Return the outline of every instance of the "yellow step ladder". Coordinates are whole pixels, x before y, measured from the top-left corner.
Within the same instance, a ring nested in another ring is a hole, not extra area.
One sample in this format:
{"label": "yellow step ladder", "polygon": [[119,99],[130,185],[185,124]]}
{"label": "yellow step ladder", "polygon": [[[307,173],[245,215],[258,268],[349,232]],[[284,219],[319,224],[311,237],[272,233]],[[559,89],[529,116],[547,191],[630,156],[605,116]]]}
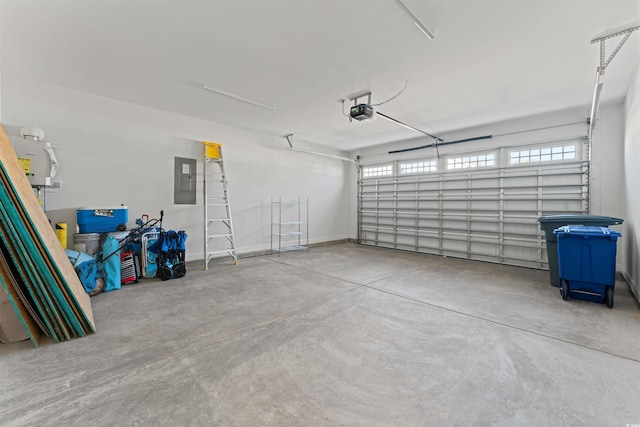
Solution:
{"label": "yellow step ladder", "polygon": [[218,143],[203,141],[204,151],[204,229],[205,233],[204,238],[205,270],[207,270],[211,258],[229,256],[233,258],[233,265],[237,265],[237,258],[227,183],[222,153],[222,145]]}

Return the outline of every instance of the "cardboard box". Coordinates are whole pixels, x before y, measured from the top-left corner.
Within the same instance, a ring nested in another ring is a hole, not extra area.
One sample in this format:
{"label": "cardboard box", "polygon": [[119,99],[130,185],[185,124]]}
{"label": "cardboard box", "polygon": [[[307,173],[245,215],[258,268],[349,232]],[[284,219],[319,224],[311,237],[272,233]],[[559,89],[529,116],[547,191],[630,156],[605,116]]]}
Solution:
{"label": "cardboard box", "polygon": [[27,333],[6,294],[5,290],[0,287],[0,342],[7,344],[22,341],[29,338]]}

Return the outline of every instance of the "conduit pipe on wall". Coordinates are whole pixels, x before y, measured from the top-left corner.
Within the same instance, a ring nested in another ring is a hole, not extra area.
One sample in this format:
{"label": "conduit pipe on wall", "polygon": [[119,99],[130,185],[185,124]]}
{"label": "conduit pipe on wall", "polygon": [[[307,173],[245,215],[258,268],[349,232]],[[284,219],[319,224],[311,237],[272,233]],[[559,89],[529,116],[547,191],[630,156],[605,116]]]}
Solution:
{"label": "conduit pipe on wall", "polygon": [[452,141],[445,141],[438,143],[434,143],[417,147],[410,148],[397,150],[389,151],[389,154],[392,154],[417,150],[426,148],[435,147],[446,145],[454,144],[473,141],[493,138],[493,135],[486,135],[482,136]]}
{"label": "conduit pipe on wall", "polygon": [[[437,143],[437,146],[450,145],[455,144],[495,138],[500,137],[531,132],[574,125],[586,123],[583,121],[575,122],[557,125],[525,130],[492,135],[488,135],[473,137],[451,141],[445,141]],[[421,146],[391,151],[387,153],[392,154],[405,152],[434,147],[435,144],[429,144]],[[557,142],[560,140],[555,140],[551,141],[541,141],[538,143]],[[579,136],[578,139],[583,137]]]}

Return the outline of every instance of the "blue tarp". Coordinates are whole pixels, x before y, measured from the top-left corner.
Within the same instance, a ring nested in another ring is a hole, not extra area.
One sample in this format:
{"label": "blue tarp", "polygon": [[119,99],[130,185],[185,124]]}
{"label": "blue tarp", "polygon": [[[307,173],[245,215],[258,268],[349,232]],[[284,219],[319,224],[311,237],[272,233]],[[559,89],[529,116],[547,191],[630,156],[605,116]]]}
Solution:
{"label": "blue tarp", "polygon": [[91,255],[87,253],[67,249],[66,254],[73,266],[86,292],[90,294],[96,289],[96,282],[98,278],[104,278],[104,270],[101,263],[100,263]]}

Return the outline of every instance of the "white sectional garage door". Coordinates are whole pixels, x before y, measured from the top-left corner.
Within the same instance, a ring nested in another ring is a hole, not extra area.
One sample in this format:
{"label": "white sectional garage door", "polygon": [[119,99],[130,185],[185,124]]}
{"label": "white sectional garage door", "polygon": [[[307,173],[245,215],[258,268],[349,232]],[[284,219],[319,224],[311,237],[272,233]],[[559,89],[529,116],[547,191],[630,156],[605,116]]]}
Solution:
{"label": "white sectional garage door", "polygon": [[548,268],[545,243],[537,218],[543,215],[588,212],[589,183],[586,138],[572,137],[519,145],[488,148],[471,152],[404,160],[362,166],[359,181],[359,242],[363,244],[537,268]]}

